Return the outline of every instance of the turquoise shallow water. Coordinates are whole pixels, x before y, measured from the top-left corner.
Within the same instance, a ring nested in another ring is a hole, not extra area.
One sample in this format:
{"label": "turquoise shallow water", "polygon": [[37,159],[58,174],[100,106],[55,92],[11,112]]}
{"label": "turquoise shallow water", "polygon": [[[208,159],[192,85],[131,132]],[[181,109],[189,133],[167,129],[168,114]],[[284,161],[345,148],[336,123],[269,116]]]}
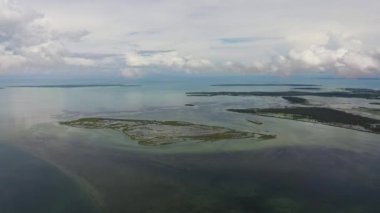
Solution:
{"label": "turquoise shallow water", "polygon": [[[209,87],[212,83],[306,83],[321,84],[326,89],[349,87],[379,88],[380,80],[305,79],[301,80],[239,79],[172,82],[139,82],[140,87],[25,88],[11,87],[7,85],[25,85],[25,82],[2,82],[0,92],[0,116],[1,154],[0,163],[4,172],[0,179],[1,195],[0,208],[10,212],[21,212],[33,205],[34,212],[241,212],[373,212],[380,208],[377,199],[380,194],[380,168],[377,163],[380,159],[379,135],[334,127],[227,112],[226,108],[285,106],[289,103],[280,98],[266,97],[189,97],[184,93],[192,91],[267,91],[288,90],[292,87]],[[156,147],[139,145],[125,136],[111,130],[93,130],[73,128],[59,125],[59,121],[95,116],[121,118],[175,120],[228,127],[241,130],[277,134],[277,139],[259,142],[247,140],[223,141],[203,143],[191,142]],[[315,98],[333,105],[341,105],[347,102],[354,102],[358,105],[366,105],[369,100],[328,99]],[[247,119],[262,121],[263,125],[250,124]],[[45,85],[50,82],[36,81],[33,85]],[[192,107],[183,106],[189,103],[196,105]],[[28,188],[31,183],[35,186]]]}

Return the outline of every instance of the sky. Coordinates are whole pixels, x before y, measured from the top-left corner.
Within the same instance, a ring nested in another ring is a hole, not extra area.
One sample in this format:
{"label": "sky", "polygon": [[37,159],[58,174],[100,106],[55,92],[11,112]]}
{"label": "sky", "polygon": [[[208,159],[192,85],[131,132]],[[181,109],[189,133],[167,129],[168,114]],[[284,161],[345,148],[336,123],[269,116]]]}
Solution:
{"label": "sky", "polygon": [[88,76],[106,74],[131,79],[172,74],[177,75],[265,75],[288,76],[300,74],[330,74],[350,78],[373,76],[380,76],[380,0],[244,0],[72,0],[0,0],[0,76],[15,75],[48,75],[63,74],[70,75],[83,74]]}

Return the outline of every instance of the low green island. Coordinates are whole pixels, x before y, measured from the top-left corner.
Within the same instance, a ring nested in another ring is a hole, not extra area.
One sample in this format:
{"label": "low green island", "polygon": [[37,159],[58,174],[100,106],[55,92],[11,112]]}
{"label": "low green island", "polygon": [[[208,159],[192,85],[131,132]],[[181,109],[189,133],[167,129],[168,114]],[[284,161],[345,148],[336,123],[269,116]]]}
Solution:
{"label": "low green island", "polygon": [[327,125],[334,126],[356,130],[370,132],[380,134],[380,120],[359,115],[349,113],[339,110],[330,108],[320,107],[289,107],[287,108],[260,108],[238,109],[228,109],[228,111],[236,112],[241,113],[247,113],[254,114],[262,116],[271,117],[294,120],[308,122],[319,123]]}
{"label": "low green island", "polygon": [[282,98],[293,104],[297,104],[308,105],[309,103],[307,99],[299,97],[286,96],[282,97]]}
{"label": "low green island", "polygon": [[206,97],[219,96],[269,96],[275,97],[290,96],[308,96],[329,97],[352,98],[375,99],[380,99],[380,90],[364,89],[353,89],[347,88],[342,91],[337,91],[321,92],[299,91],[263,91],[241,92],[232,91],[200,92],[186,92],[187,96],[202,96]]}
{"label": "low green island", "polygon": [[271,139],[275,138],[275,135],[259,133],[240,131],[223,127],[198,124],[180,121],[168,121],[146,120],[125,119],[103,118],[80,118],[82,119],[60,122],[61,125],[83,128],[94,129],[110,129],[119,131],[123,133],[133,140],[137,141],[140,145],[161,145],[187,141],[191,140],[204,142],[211,141],[241,139],[252,139],[256,141]]}
{"label": "low green island", "polygon": [[296,87],[291,89],[300,90],[321,90],[321,88],[317,87]]}
{"label": "low green island", "polygon": [[256,125],[262,125],[263,123],[259,121],[251,120],[247,119],[248,122],[251,123],[252,123]]}
{"label": "low green island", "polygon": [[214,84],[210,86],[223,86],[223,87],[227,86],[231,87],[248,86],[257,86],[259,87],[266,86],[270,87],[275,86],[284,86],[301,87],[308,87],[319,86],[321,85],[309,84],[289,84],[273,83],[269,83],[261,84],[255,83],[257,84]]}

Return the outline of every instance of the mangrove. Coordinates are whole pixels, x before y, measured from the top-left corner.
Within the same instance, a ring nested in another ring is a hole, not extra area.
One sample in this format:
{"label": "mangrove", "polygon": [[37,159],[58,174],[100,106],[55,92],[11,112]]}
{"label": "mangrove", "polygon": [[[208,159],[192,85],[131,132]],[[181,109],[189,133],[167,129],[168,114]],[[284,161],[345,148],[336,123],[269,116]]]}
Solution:
{"label": "mangrove", "polygon": [[359,115],[349,113],[339,110],[330,108],[320,107],[290,107],[286,108],[260,108],[238,109],[228,109],[228,111],[236,112],[241,113],[248,113],[263,116],[279,118],[295,120],[299,121],[314,122],[334,126],[342,127],[357,130],[370,132],[380,134],[380,120]]}
{"label": "mangrove", "polygon": [[142,145],[161,145],[192,140],[204,142],[209,141],[244,139],[263,140],[275,138],[274,135],[242,131],[240,131],[223,127],[198,124],[180,121],[168,121],[146,120],[125,119],[103,118],[83,118],[76,120],[59,122],[63,125],[82,128],[95,129],[110,129],[119,131],[125,134],[131,139],[136,141]]}

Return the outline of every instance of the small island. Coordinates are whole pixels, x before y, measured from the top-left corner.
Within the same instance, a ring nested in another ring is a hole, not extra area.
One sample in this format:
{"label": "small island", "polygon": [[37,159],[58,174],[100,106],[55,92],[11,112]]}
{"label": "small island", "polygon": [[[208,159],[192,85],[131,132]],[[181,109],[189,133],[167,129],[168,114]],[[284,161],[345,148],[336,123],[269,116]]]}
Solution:
{"label": "small island", "polygon": [[96,129],[110,129],[119,131],[123,133],[133,140],[137,141],[140,145],[161,145],[187,141],[191,140],[204,142],[209,141],[244,139],[253,139],[254,141],[258,141],[275,138],[275,135],[250,132],[240,131],[223,127],[198,124],[180,121],[168,121],[146,120],[125,119],[103,118],[82,118],[77,120],[60,122],[59,124],[74,127]]}
{"label": "small island", "polygon": [[11,86],[9,87],[18,88],[79,88],[98,87],[138,87],[141,85],[127,84],[66,84],[64,85],[29,85],[15,86]]}
{"label": "small island", "polygon": [[286,96],[282,97],[282,98],[293,104],[297,104],[308,105],[309,103],[307,99],[299,97]]}
{"label": "small island", "polygon": [[262,125],[263,123],[259,121],[251,120],[247,119],[248,122],[251,123],[252,123],[256,125]]}
{"label": "small island", "polygon": [[297,88],[293,88],[291,89],[300,90],[321,90],[321,88],[317,87],[295,87]]}

